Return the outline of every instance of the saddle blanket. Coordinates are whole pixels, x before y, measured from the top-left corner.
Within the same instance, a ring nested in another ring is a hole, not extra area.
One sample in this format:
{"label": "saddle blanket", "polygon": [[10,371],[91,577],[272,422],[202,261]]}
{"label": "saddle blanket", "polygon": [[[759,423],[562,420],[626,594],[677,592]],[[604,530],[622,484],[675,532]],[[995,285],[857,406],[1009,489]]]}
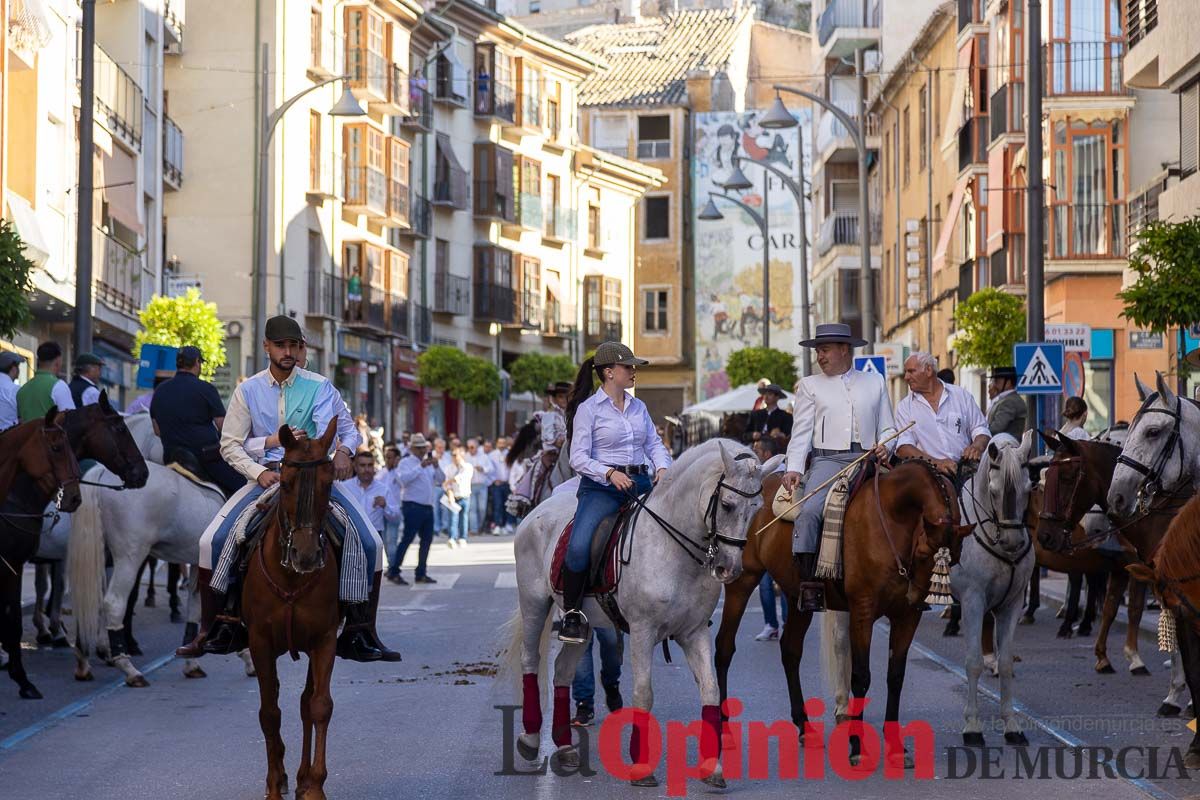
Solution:
{"label": "saddle blanket", "polygon": [[843,563],[842,540],[846,507],[850,492],[850,480],[843,474],[832,485],[826,497],[824,508],[824,516],[815,577],[836,580],[843,578]]}
{"label": "saddle blanket", "polygon": [[[615,590],[619,581],[619,543],[628,518],[626,508],[622,508],[616,516],[611,516],[602,521],[593,538],[590,561],[592,573],[588,594],[593,595],[609,594]],[[563,577],[565,556],[574,521],[572,519],[564,528],[560,534],[553,554],[551,570],[551,584],[554,591],[560,594],[563,590]]]}

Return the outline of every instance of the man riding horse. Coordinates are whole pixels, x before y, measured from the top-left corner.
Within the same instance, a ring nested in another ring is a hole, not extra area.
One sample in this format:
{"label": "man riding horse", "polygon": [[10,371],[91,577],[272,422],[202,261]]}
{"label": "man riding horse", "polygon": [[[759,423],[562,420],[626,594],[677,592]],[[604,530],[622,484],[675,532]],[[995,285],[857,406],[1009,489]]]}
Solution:
{"label": "man riding horse", "polygon": [[[792,550],[802,579],[799,611],[824,611],[824,583],[815,577],[818,545],[824,517],[824,505],[830,486],[817,488],[865,453],[864,446],[879,441],[895,431],[890,399],[883,376],[853,369],[853,348],[865,345],[865,340],[852,336],[849,325],[840,323],[826,323],[817,325],[816,337],[800,342],[801,346],[814,349],[821,372],[801,379],[795,396],[791,437],[787,452],[787,470],[783,479],[783,486],[794,494],[803,481],[805,490],[814,494],[800,508],[795,521]],[[881,459],[889,456],[889,445],[878,444],[874,448],[876,457]]]}
{"label": "man riding horse", "polygon": [[[351,476],[351,457],[361,440],[343,400],[328,379],[298,366],[304,351],[304,333],[295,319],[278,315],[267,321],[263,345],[271,365],[236,387],[223,424],[220,450],[225,460],[250,481],[228,501],[206,531],[200,542],[202,619],[197,639],[176,651],[179,657],[195,658],[205,653],[227,654],[245,647],[246,638],[239,612],[240,591],[234,586],[243,543],[231,534],[243,511],[255,504],[267,489],[278,483],[282,448],[278,432],[285,425],[297,439],[316,438],[336,417],[338,444],[332,456],[337,481]],[[337,642],[337,656],[357,661],[399,661],[401,656],[382,645],[374,628],[381,580],[381,540],[361,508],[335,486],[330,496],[350,521],[342,544],[339,600],[346,604],[346,625]]]}
{"label": "man riding horse", "polygon": [[986,420],[973,397],[964,388],[943,382],[936,374],[937,363],[931,354],[916,351],[904,363],[904,378],[911,392],[900,400],[895,410],[895,424],[901,429],[911,422],[913,426],[898,437],[897,455],[904,458],[917,457],[931,460],[939,470],[954,479],[961,475],[960,463],[977,465],[990,439],[990,431]]}

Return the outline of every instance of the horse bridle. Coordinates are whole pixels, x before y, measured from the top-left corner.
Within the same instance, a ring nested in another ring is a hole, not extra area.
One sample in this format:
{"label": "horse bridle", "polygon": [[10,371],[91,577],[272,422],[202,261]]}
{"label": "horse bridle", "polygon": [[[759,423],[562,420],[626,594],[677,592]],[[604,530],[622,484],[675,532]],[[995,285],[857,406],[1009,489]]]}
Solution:
{"label": "horse bridle", "polygon": [[[978,518],[975,522],[975,531],[973,535],[987,551],[999,558],[996,550],[1006,553],[1006,549],[1000,545],[998,536],[992,538],[988,533],[984,523],[989,523],[999,530],[1027,530],[1024,521],[1010,522],[1002,521],[996,513],[994,499],[989,496],[990,513],[984,515],[985,510],[976,498],[973,485],[964,495],[969,498]],[[1013,560],[1018,561],[1027,551],[1032,541],[1032,536],[1027,536],[1024,546]],[[980,476],[977,472],[972,481]],[[980,537],[980,530],[984,535]]]}
{"label": "horse bridle", "polygon": [[[121,485],[108,484],[95,481],[80,480],[81,484],[117,491],[123,491],[130,487],[126,486],[124,474],[133,465],[133,461],[122,452],[118,443],[117,454],[122,462],[119,466],[119,470],[110,470],[122,480]],[[112,415],[104,414],[101,423],[108,428],[115,444],[120,442],[120,432],[117,426],[124,426],[123,419],[118,415]]]}
{"label": "horse bridle", "polygon": [[276,506],[280,524],[280,536],[279,541],[282,549],[281,566],[289,570],[296,571],[290,561],[290,553],[295,530],[304,528],[315,529],[318,537],[317,544],[321,555],[318,569],[324,566],[325,548],[325,535],[323,526],[316,526],[315,516],[317,469],[331,460],[327,456],[316,459],[301,461],[285,458],[280,461],[281,465],[299,470],[299,483],[296,502],[297,512],[295,520],[289,519],[282,496]]}
{"label": "horse bridle", "polygon": [[[28,513],[6,512],[0,513],[0,518],[11,519],[53,518],[56,523],[60,515],[59,507],[66,488],[73,484],[79,485],[82,481],[77,460],[73,457],[65,460],[67,464],[61,464],[55,456],[58,452],[50,437],[51,432],[58,432],[66,442],[67,436],[62,426],[57,424],[40,426],[39,435],[44,446],[55,485],[48,491],[44,486],[38,487],[55,497],[55,509],[50,512]],[[66,449],[70,451],[69,442],[66,443]]]}
{"label": "horse bridle", "polygon": [[[932,523],[945,528],[954,524],[953,502],[946,486],[950,479],[941,473],[934,464],[922,457],[904,459],[901,464],[912,462],[925,467],[929,472],[936,486],[946,507],[946,513],[944,517]],[[896,564],[897,573],[911,585],[910,569],[903,562],[896,547],[887,522],[887,518],[883,509],[879,484],[881,472],[881,465],[877,464],[873,479],[877,514],[884,534]],[[914,562],[918,539],[914,537],[909,559],[910,564]]]}
{"label": "horse bridle", "polygon": [[[1175,409],[1160,408],[1150,405],[1158,396],[1156,392],[1147,398],[1134,420],[1134,426],[1146,413],[1161,413],[1173,418],[1172,426],[1165,445],[1155,457],[1153,463],[1148,466],[1122,452],[1116,461],[1120,465],[1124,465],[1144,476],[1137,489],[1135,508],[1144,513],[1157,493],[1163,488],[1161,482],[1164,471],[1178,444],[1181,476],[1180,485],[1185,480],[1186,464],[1183,442],[1180,433],[1182,418],[1182,398],[1176,397]],[[1179,485],[1172,487],[1171,491],[1175,491]]]}
{"label": "horse bridle", "polygon": [[[1060,493],[1057,479],[1054,484],[1055,491],[1051,493],[1050,472],[1054,467],[1069,464],[1082,465],[1083,461],[1082,456],[1068,456],[1061,458],[1055,458],[1048,463],[1043,500],[1043,508],[1039,515],[1040,520],[1057,524],[1067,528],[1072,527],[1066,515],[1074,507],[1075,497],[1083,481],[1084,473],[1082,468],[1077,468],[1074,479],[1067,494],[1067,501],[1065,505],[1058,504]],[[1055,506],[1055,510],[1051,510],[1051,506]],[[1058,508],[1065,509],[1059,512]]]}

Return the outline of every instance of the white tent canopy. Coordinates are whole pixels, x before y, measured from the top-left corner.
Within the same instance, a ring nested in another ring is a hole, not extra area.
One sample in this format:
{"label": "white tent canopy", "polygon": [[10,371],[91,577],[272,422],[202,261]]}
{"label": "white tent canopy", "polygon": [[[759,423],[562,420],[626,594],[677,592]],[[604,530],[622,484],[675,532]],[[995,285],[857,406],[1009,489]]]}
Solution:
{"label": "white tent canopy", "polygon": [[[757,385],[752,383],[743,385],[723,394],[685,408],[681,413],[685,415],[700,412],[707,412],[716,414],[738,412],[748,412],[753,410],[754,404],[759,396]],[[793,395],[785,391],[785,400],[780,403],[785,404],[793,399]]]}

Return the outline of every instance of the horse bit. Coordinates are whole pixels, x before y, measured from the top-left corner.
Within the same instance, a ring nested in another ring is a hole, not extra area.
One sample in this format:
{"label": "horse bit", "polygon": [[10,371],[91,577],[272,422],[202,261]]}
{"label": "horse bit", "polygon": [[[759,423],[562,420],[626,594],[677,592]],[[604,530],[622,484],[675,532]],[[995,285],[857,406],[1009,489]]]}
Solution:
{"label": "horse bit", "polygon": [[1134,424],[1146,413],[1160,413],[1172,417],[1174,421],[1166,443],[1149,467],[1122,452],[1116,461],[1120,465],[1125,465],[1142,475],[1143,479],[1138,487],[1136,498],[1136,509],[1144,515],[1155,495],[1162,489],[1161,480],[1165,468],[1178,444],[1182,476],[1186,462],[1183,443],[1180,433],[1182,414],[1182,399],[1177,396],[1174,410],[1149,406],[1151,402],[1158,394],[1152,394],[1145,402],[1135,418]]}
{"label": "horse bit", "polygon": [[[281,496],[277,504],[277,513],[280,519],[280,542],[283,552],[280,564],[287,569],[292,569],[290,554],[295,530],[303,528],[315,529],[315,507],[316,469],[330,460],[326,457],[305,461],[283,459],[280,465],[298,469],[300,473],[297,502],[297,518],[290,521]],[[321,558],[318,569],[324,566],[325,536],[323,528],[317,530],[318,542]]]}

